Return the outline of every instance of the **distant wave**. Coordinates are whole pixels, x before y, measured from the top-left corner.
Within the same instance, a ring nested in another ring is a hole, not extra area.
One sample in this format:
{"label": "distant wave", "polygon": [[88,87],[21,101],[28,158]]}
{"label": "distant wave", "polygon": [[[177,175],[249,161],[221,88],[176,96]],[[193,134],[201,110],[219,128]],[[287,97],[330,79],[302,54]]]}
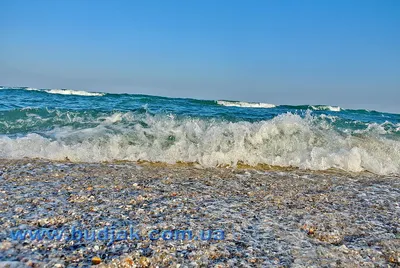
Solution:
{"label": "distant wave", "polygon": [[144,103],[158,99],[174,101],[172,100],[188,101],[194,104],[203,105],[232,107],[251,108],[275,108],[293,110],[305,110],[318,111],[341,112],[346,111],[355,113],[382,114],[390,114],[388,113],[381,113],[377,111],[365,109],[345,109],[338,106],[324,105],[312,105],[308,104],[302,105],[290,105],[280,104],[276,105],[267,103],[257,102],[232,101],[226,100],[206,100],[186,98],[173,98],[140,94],[116,93],[110,93],[92,92],[80,90],[64,89],[41,89],[29,87],[20,87],[0,86],[0,90],[20,90],[40,92],[51,94],[85,96],[91,97],[112,96],[116,97],[127,96],[131,96],[135,98],[140,97],[140,101]]}
{"label": "distant wave", "polygon": [[52,94],[72,95],[85,96],[104,96],[105,94],[106,93],[90,92],[77,90],[63,89],[51,89],[49,90],[43,90],[46,92]]}
{"label": "distant wave", "polygon": [[4,86],[0,86],[0,90],[9,89],[25,89],[28,87],[16,87]]}
{"label": "distant wave", "polygon": [[328,111],[339,112],[348,109],[344,109],[338,106],[320,105],[280,105],[279,107],[290,109],[306,110],[323,111]]}
{"label": "distant wave", "polygon": [[25,89],[23,90],[32,91],[40,91],[42,90],[35,88],[27,87],[22,89]]}
{"label": "distant wave", "polygon": [[299,109],[322,111],[330,111],[339,112],[343,109],[342,108],[338,106],[320,105],[303,105],[299,106],[281,105],[277,105],[266,103],[245,102],[237,101],[227,101],[219,100],[215,102],[219,105],[231,107],[255,108],[273,108],[281,106],[283,107]]}
{"label": "distant wave", "polygon": [[10,87],[0,86],[0,90],[5,89],[19,90],[34,91],[43,92],[51,94],[69,95],[86,96],[103,96],[107,93],[91,92],[81,90],[61,89],[40,89],[29,87]]}
{"label": "distant wave", "polygon": [[313,106],[312,104],[311,108],[314,110],[327,110],[332,111],[339,112],[341,111],[341,107],[336,106],[332,106],[318,105]]}
{"label": "distant wave", "polygon": [[218,100],[217,103],[219,105],[233,107],[237,107],[256,108],[273,108],[277,106],[273,104],[263,103],[244,102],[236,101],[228,101]]}

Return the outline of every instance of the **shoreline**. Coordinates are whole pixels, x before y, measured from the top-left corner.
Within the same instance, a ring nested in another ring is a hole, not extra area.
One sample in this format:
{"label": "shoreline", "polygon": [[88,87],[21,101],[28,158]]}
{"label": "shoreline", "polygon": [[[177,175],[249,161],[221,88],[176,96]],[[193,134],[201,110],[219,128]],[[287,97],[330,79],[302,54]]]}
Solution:
{"label": "shoreline", "polygon": [[[0,266],[6,262],[17,267],[35,265],[40,266],[75,267],[79,265],[90,265],[94,256],[101,260],[99,267],[107,267],[112,265],[146,267],[183,265],[221,267],[250,266],[303,267],[338,266],[342,267],[384,265],[395,266],[400,264],[400,178],[396,176],[385,176],[368,173],[351,173],[337,170],[317,171],[283,168],[258,169],[246,167],[241,168],[197,168],[188,164],[167,165],[152,163],[139,163],[120,161],[113,163],[77,163],[36,159],[9,160],[0,158],[0,250],[4,252],[0,258]],[[111,224],[123,229],[131,223],[145,232],[154,229],[190,229],[194,230],[225,229],[225,239],[220,241],[152,241],[148,239],[139,242],[119,241],[107,246],[103,241],[87,242],[39,241],[26,242],[11,241],[9,232],[22,226],[33,229],[40,227],[57,228],[77,225],[83,228],[102,228]]]}
{"label": "shoreline", "polygon": [[270,171],[297,172],[295,171],[304,172],[326,174],[345,174],[354,176],[371,175],[379,176],[400,177],[396,174],[377,174],[367,170],[364,170],[360,172],[355,172],[342,169],[333,168],[325,169],[306,169],[293,166],[283,166],[264,164],[251,165],[240,162],[235,165],[237,166],[229,165],[221,165],[213,167],[206,167],[196,162],[184,162],[180,161],[173,163],[162,162],[158,161],[154,162],[146,160],[139,160],[135,161],[127,160],[101,161],[88,162],[86,161],[72,161],[67,157],[63,160],[58,160],[43,158],[33,158],[26,157],[18,159],[8,158],[0,158],[0,161],[30,161],[37,162],[45,161],[53,163],[65,164],[102,165],[131,165],[155,167],[172,168],[193,168],[203,170],[211,169],[212,170],[216,169],[245,170]]}

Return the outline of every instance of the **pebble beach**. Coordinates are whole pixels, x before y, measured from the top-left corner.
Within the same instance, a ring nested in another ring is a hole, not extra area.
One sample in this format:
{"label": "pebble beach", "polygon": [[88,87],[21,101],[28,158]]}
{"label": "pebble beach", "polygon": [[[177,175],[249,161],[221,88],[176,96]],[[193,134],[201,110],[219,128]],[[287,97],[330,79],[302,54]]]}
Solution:
{"label": "pebble beach", "polygon": [[[0,162],[0,267],[118,267],[398,267],[400,263],[400,178],[396,176],[328,170],[322,171],[276,168],[202,168],[191,165],[174,165],[126,162],[104,163],[78,163],[31,159],[13,160],[3,158]],[[56,228],[76,226],[96,230],[112,225],[122,230],[133,224],[142,234],[154,229],[166,230],[185,229],[197,230],[222,229],[225,233],[225,239],[217,241],[200,241],[192,240],[170,241],[145,239],[138,241],[115,241],[111,246],[103,241],[13,241],[9,232],[21,229]]]}

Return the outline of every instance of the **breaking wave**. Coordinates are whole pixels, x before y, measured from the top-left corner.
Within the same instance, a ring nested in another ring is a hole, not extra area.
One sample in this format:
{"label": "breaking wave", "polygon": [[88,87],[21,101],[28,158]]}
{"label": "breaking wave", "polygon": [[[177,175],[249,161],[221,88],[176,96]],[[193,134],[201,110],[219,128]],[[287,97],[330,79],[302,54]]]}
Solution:
{"label": "breaking wave", "polygon": [[256,108],[273,108],[277,106],[273,104],[263,103],[244,102],[236,101],[228,101],[218,100],[217,103],[219,105],[233,107],[237,107]]}
{"label": "breaking wave", "polygon": [[314,105],[316,106],[312,106],[310,107],[314,110],[326,110],[330,111],[339,112],[341,111],[341,107],[336,106],[332,106],[318,105]]}
{"label": "breaking wave", "polygon": [[19,90],[34,91],[43,92],[51,94],[69,95],[86,96],[103,96],[107,93],[91,92],[81,90],[61,89],[40,89],[29,87],[6,87],[0,86],[0,90],[4,89],[13,90]]}
{"label": "breaking wave", "polygon": [[105,94],[106,93],[90,92],[78,90],[62,89],[51,89],[49,90],[43,90],[46,92],[52,94],[72,95],[85,96],[104,96]]}
{"label": "breaking wave", "polygon": [[[228,165],[235,166],[239,163],[255,166],[263,164],[286,167],[290,166],[304,169],[323,170],[332,168],[355,172],[368,171],[378,174],[400,174],[400,141],[399,137],[389,138],[383,135],[386,125],[372,125],[364,131],[349,133],[339,131],[333,126],[331,121],[319,116],[309,114],[304,117],[290,113],[281,114],[269,120],[254,122],[231,122],[222,120],[143,114],[117,112],[106,115],[89,116],[82,113],[72,118],[64,115],[65,121],[71,120],[71,125],[49,124],[57,127],[44,131],[30,132],[22,136],[0,136],[0,158],[11,158],[36,157],[55,160],[64,160],[92,162],[121,160],[136,161],[141,160],[170,163],[183,162],[193,162],[205,167],[211,167]],[[391,133],[400,126],[391,124]],[[81,123],[73,126],[74,122]]]}

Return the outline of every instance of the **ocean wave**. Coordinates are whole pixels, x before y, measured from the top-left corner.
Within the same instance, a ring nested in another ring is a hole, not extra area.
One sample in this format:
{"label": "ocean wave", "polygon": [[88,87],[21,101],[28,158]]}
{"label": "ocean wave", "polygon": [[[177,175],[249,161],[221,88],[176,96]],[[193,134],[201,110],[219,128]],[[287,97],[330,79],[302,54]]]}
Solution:
{"label": "ocean wave", "polygon": [[314,110],[319,110],[339,112],[343,109],[342,108],[338,106],[321,105],[311,105],[310,107]]}
{"label": "ocean wave", "polygon": [[103,96],[107,93],[91,92],[81,90],[61,89],[41,89],[29,87],[10,87],[0,86],[0,90],[5,90],[3,89],[10,90],[19,90],[34,91],[43,92],[51,94],[69,95],[86,96]]}
{"label": "ocean wave", "polygon": [[15,89],[13,90],[18,89],[24,89],[27,87],[16,87],[4,86],[0,86],[0,90],[9,89],[13,89],[11,90]]}
{"label": "ocean wave", "polygon": [[42,90],[35,88],[27,87],[22,89],[25,89],[23,90],[32,91],[40,91]]}
{"label": "ocean wave", "polygon": [[217,103],[219,105],[231,107],[237,107],[256,108],[273,108],[277,106],[273,104],[263,103],[244,102],[236,101],[228,101],[218,100]]}
{"label": "ocean wave", "polygon": [[304,117],[290,113],[282,114],[270,120],[255,122],[232,122],[214,119],[210,120],[195,118],[179,118],[175,116],[126,113],[119,112],[95,117],[96,124],[83,123],[77,128],[70,125],[57,127],[47,131],[31,133],[18,137],[0,136],[0,158],[12,158],[35,157],[57,160],[69,159],[73,161],[95,162],[121,160],[174,163],[179,162],[193,162],[205,167],[211,167],[228,165],[235,166],[240,163],[252,166],[263,164],[286,167],[291,166],[305,169],[324,170],[332,168],[355,172],[368,171],[378,174],[400,174],[400,140],[387,138],[376,133],[377,126],[371,126],[371,131],[355,134],[338,132],[328,121],[322,121],[321,117],[308,114]]}
{"label": "ocean wave", "polygon": [[338,106],[320,105],[280,105],[280,107],[288,109],[303,110],[325,111],[330,111],[339,112],[344,110],[346,110]]}
{"label": "ocean wave", "polygon": [[50,89],[48,90],[42,90],[44,91],[51,94],[71,95],[86,96],[104,96],[105,94],[106,93],[90,92],[78,90],[62,89]]}

